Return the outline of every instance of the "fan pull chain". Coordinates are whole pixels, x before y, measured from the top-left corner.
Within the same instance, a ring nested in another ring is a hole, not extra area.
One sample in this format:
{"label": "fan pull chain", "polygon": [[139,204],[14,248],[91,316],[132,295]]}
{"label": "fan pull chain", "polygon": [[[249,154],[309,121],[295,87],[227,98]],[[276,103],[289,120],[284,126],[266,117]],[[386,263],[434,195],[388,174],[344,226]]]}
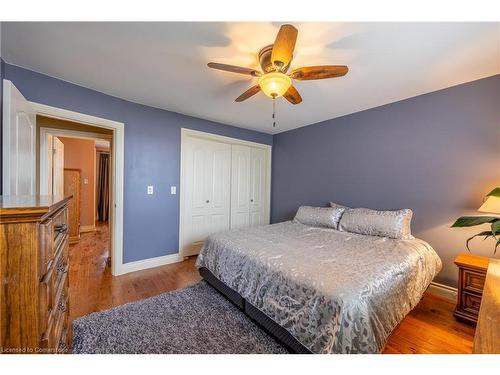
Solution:
{"label": "fan pull chain", "polygon": [[273,112],[272,116],[273,120],[273,127],[276,127],[276,112],[275,103],[275,99],[274,96],[272,100],[273,106]]}

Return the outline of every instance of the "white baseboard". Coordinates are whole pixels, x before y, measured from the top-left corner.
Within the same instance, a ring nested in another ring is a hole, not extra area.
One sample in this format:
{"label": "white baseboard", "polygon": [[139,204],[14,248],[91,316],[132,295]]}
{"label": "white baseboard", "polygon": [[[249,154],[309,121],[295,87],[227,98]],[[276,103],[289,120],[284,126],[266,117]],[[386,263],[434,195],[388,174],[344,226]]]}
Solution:
{"label": "white baseboard", "polygon": [[120,275],[128,273],[142,270],[156,267],[168,264],[180,262],[184,259],[179,253],[176,253],[163,256],[141,260],[122,264],[118,273]]}
{"label": "white baseboard", "polygon": [[84,233],[97,231],[94,225],[87,225],[83,226],[80,226],[80,233]]}
{"label": "white baseboard", "polygon": [[439,297],[452,301],[456,301],[457,297],[457,289],[446,285],[435,282],[431,282],[430,286],[429,286],[427,291],[432,294]]}

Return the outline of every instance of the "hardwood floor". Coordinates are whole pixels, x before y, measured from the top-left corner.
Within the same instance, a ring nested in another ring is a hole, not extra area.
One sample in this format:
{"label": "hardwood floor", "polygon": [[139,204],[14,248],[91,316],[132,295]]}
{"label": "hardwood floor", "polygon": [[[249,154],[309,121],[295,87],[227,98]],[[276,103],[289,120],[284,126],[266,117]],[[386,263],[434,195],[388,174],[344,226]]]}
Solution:
{"label": "hardwood floor", "polygon": [[[70,320],[93,312],[102,310],[194,284],[201,279],[194,267],[195,256],[183,262],[132,273],[116,277],[112,276],[107,262],[109,245],[107,226],[99,223],[96,233],[84,233],[79,243],[70,247]],[[474,328],[456,321],[453,316],[454,303],[427,293],[415,309],[406,317],[389,338],[384,353],[471,353],[474,333]]]}
{"label": "hardwood floor", "polygon": [[79,243],[71,246],[69,251],[70,263],[70,319],[73,320],[78,317],[148,297],[194,284],[202,279],[194,268],[195,257],[183,262],[132,273],[116,277],[111,276],[111,268],[108,264],[109,244],[109,237],[107,225],[101,223],[96,226],[96,232],[82,234]]}

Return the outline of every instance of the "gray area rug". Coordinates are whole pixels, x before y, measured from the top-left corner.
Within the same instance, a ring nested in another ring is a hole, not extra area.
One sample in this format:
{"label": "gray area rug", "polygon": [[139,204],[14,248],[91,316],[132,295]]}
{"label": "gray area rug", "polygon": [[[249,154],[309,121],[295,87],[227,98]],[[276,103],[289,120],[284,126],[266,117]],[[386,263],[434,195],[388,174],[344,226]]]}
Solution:
{"label": "gray area rug", "polygon": [[73,344],[73,353],[209,353],[213,354],[224,353],[286,353],[288,351],[262,330],[243,313],[204,281],[191,287],[170,292],[140,301],[127,304],[105,311],[91,314],[78,319],[73,322],[74,335]]}

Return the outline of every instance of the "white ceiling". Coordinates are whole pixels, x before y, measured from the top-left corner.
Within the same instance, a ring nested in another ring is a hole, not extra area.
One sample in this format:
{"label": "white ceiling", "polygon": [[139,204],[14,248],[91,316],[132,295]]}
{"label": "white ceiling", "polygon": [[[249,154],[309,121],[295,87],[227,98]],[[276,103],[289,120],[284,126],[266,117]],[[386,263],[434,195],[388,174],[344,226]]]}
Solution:
{"label": "white ceiling", "polygon": [[3,23],[2,28],[2,58],[7,62],[135,102],[236,126],[271,133],[276,133],[299,127],[500,73],[500,23],[294,23],[299,32],[292,68],[324,64],[346,64],[350,70],[345,77],[316,81],[294,81],[304,101],[295,107],[281,98],[277,102],[278,127],[273,130],[271,119],[272,101],[261,93],[240,104],[233,100],[255,82],[257,78],[209,69],[206,64],[211,61],[258,68],[257,54],[260,48],[273,42],[279,27],[279,23],[64,23]]}

